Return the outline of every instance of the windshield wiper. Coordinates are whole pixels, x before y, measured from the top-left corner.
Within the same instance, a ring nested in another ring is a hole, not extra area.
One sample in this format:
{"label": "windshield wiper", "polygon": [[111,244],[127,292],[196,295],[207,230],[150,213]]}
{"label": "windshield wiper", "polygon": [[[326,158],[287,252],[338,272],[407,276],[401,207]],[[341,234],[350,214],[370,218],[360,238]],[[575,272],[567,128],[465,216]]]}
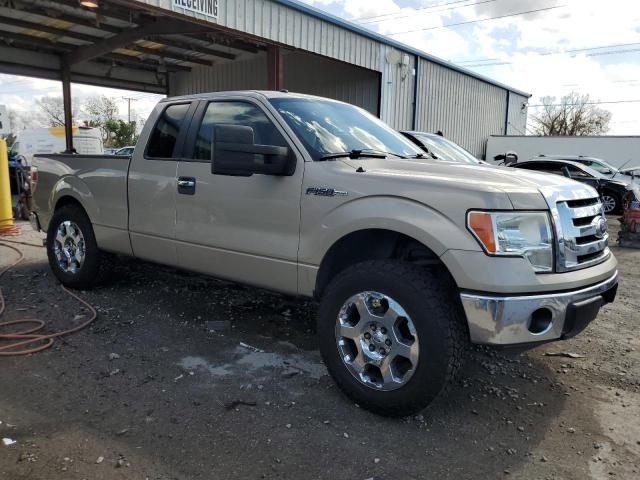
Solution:
{"label": "windshield wiper", "polygon": [[387,154],[383,152],[378,152],[366,150],[355,150],[355,149],[348,152],[343,152],[325,155],[317,160],[322,161],[344,158],[357,159],[366,157],[367,158],[380,158],[382,159],[387,158]]}

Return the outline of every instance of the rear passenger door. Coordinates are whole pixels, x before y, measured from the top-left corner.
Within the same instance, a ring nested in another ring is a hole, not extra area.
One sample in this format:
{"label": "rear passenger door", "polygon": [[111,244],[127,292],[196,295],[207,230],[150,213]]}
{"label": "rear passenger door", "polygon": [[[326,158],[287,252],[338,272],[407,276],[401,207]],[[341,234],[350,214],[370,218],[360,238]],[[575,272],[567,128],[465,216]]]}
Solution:
{"label": "rear passenger door", "polygon": [[158,119],[151,130],[145,130],[139,140],[138,144],[146,147],[135,149],[129,172],[129,228],[132,247],[135,256],[147,260],[168,265],[177,265],[177,253],[175,243],[176,190],[177,160],[182,150],[189,125],[197,104],[193,102],[183,102],[170,104],[164,103],[157,106],[154,114]]}
{"label": "rear passenger door", "polygon": [[[226,100],[203,102],[194,116],[185,157],[179,162],[177,180],[180,185],[176,202],[176,233],[179,265],[183,267],[228,279],[290,293],[297,293],[297,262],[300,221],[300,201],[304,162],[271,112],[258,103],[246,99]],[[256,144],[291,147],[297,158],[296,170],[292,176],[278,176],[257,174],[247,177],[212,174],[211,143],[214,126],[220,124],[249,126],[253,128]]]}

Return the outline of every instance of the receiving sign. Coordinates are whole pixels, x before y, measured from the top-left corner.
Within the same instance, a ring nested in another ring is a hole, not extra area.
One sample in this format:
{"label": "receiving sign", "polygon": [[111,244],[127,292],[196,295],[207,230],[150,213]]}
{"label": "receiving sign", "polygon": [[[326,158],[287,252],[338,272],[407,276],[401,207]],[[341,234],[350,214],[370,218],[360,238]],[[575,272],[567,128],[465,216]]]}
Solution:
{"label": "receiving sign", "polygon": [[213,18],[218,18],[218,0],[173,0],[173,10],[187,10],[207,16]]}

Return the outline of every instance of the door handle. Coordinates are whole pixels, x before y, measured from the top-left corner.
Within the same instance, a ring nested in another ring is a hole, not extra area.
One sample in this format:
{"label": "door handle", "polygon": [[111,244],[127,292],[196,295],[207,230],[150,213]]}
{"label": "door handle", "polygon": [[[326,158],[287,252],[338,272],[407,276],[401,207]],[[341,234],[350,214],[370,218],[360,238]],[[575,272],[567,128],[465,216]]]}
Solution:
{"label": "door handle", "polygon": [[178,189],[178,193],[188,195],[194,195],[196,190],[196,179],[192,177],[179,177],[177,183]]}

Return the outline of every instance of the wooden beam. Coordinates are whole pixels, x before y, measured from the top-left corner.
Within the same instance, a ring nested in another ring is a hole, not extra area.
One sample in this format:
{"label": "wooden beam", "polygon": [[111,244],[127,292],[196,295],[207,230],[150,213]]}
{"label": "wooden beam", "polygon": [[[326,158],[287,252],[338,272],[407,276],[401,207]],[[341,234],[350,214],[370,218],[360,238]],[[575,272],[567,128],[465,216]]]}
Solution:
{"label": "wooden beam", "polygon": [[209,66],[213,65],[213,62],[209,60],[201,58],[168,51],[164,48],[154,48],[144,47],[136,44],[123,47],[124,49],[136,51],[145,55],[149,55],[185,62]]}
{"label": "wooden beam", "polygon": [[265,49],[256,45],[230,37],[225,37],[224,34],[220,34],[206,33],[208,34],[201,35],[189,34],[195,39],[207,42],[211,44],[231,47],[231,48],[249,53],[256,54]]}
{"label": "wooden beam", "polygon": [[168,46],[178,48],[183,50],[195,52],[225,59],[234,60],[236,55],[207,47],[205,47],[188,42],[183,41],[172,38],[168,38],[157,36],[151,36],[146,38],[147,40]]}
{"label": "wooden beam", "polygon": [[72,38],[86,42],[92,43],[102,38],[85,34],[68,30],[56,28],[44,25],[40,23],[34,23],[23,20],[5,16],[0,14],[0,24],[2,24],[34,30],[62,37]]}
{"label": "wooden beam", "polygon": [[204,27],[192,24],[187,24],[168,18],[162,18],[155,21],[144,24],[137,27],[124,30],[120,33],[110,37],[101,40],[93,44],[80,47],[67,56],[67,60],[70,65],[89,60],[103,55],[123,47],[148,36],[162,34],[177,34],[186,31],[202,31]]}

